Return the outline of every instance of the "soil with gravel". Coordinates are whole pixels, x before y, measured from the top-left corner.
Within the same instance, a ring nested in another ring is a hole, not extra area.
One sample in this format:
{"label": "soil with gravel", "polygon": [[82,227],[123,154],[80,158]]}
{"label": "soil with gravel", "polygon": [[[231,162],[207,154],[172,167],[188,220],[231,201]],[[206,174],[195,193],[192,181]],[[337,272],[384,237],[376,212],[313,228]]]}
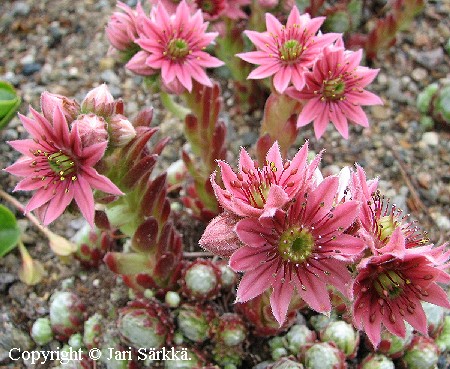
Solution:
{"label": "soil with gravel", "polygon": [[[379,177],[381,191],[416,221],[433,243],[440,244],[450,239],[450,134],[447,130],[426,129],[420,123],[420,114],[416,106],[416,95],[429,84],[450,77],[450,58],[444,47],[450,37],[449,2],[427,2],[425,10],[398,38],[396,46],[380,54],[371,67],[380,69],[380,73],[370,89],[382,97],[384,105],[365,109],[371,125],[368,129],[352,126],[349,140],[344,140],[333,127],[328,130],[322,139],[316,140],[310,125],[299,133],[297,147],[309,138],[311,148],[317,153],[325,147],[322,166],[324,174],[337,173],[342,166],[358,163],[364,167],[369,178]],[[182,125],[162,109],[157,96],[145,92],[141,78],[128,72],[107,55],[108,44],[104,31],[105,25],[115,6],[115,0],[34,0],[13,1],[3,0],[0,4],[0,79],[8,81],[16,87],[23,100],[20,112],[27,115],[29,105],[39,108],[39,96],[45,90],[81,100],[86,92],[103,82],[107,83],[113,95],[124,100],[126,114],[132,118],[142,107],[153,106],[155,110],[154,125],[162,123],[159,135],[172,137],[172,142],[164,152],[161,161],[163,167],[177,158],[183,144]],[[34,347],[27,335],[35,319],[48,314],[49,298],[55,290],[68,288],[78,293],[88,307],[88,313],[100,312],[107,316],[112,310],[125,305],[128,298],[128,291],[103,264],[96,270],[83,270],[76,260],[65,264],[50,251],[47,243],[19,212],[11,208],[16,215],[23,230],[25,243],[32,256],[42,262],[48,274],[42,283],[33,287],[27,286],[18,280],[17,271],[20,265],[20,256],[17,250],[0,259],[0,367],[48,367],[10,362],[1,345],[10,342],[26,348]],[[244,116],[233,113],[234,91],[225,86],[223,119],[228,123],[229,161],[234,164],[239,146],[248,146],[255,142],[262,114],[260,110]],[[6,141],[27,137],[18,118],[14,118],[7,128],[0,132],[0,168],[4,168],[18,159],[19,155],[7,145]],[[199,222],[194,223],[185,215],[177,221],[188,251],[197,250],[197,242],[204,225]],[[66,214],[53,224],[51,229],[70,238],[82,225],[78,215]],[[17,179],[0,170],[0,186],[24,204],[29,198],[29,193],[12,193]],[[255,364],[254,356],[250,355],[246,362],[250,366]],[[250,341],[249,351],[258,353],[255,349]],[[438,365],[446,367],[445,359]]]}

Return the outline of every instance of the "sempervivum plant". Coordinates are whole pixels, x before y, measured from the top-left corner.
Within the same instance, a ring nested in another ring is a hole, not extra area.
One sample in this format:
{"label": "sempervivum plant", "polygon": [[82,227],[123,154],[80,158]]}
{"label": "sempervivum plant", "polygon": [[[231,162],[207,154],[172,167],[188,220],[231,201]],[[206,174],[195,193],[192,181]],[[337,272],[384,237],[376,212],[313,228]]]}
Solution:
{"label": "sempervivum plant", "polygon": [[218,295],[220,288],[221,273],[218,267],[214,263],[209,260],[202,259],[198,259],[188,264],[183,270],[181,278],[182,292],[189,300],[204,301],[212,299]]}
{"label": "sempervivum plant", "polygon": [[287,343],[287,347],[293,355],[298,355],[301,351],[302,347],[308,344],[315,342],[316,338],[316,333],[310,330],[306,325],[300,324],[296,324],[291,327],[286,335]]}
{"label": "sempervivum plant", "polygon": [[401,359],[401,362],[404,367],[408,369],[433,369],[435,368],[439,358],[439,349],[433,339],[421,336],[415,336],[409,348],[405,354]]}
{"label": "sempervivum plant", "polygon": [[73,334],[82,330],[85,319],[85,313],[86,307],[84,304],[76,294],[69,292],[60,292],[58,291],[53,294],[50,300],[50,306],[49,311],[51,326],[56,338],[60,340],[66,340]]}
{"label": "sempervivum plant", "polygon": [[215,333],[214,340],[217,343],[223,344],[226,346],[234,346],[239,345],[243,343],[245,339],[247,334],[247,330],[244,322],[241,316],[237,314],[233,313],[225,313],[219,317],[217,325],[215,329]]}
{"label": "sempervivum plant", "polygon": [[85,268],[91,268],[98,267],[107,251],[113,246],[113,240],[109,231],[101,230],[96,227],[93,229],[87,224],[79,230],[74,237],[73,241],[79,246],[75,256]]}
{"label": "sempervivum plant", "polygon": [[127,306],[119,310],[119,318],[117,324],[118,330],[124,342],[136,348],[160,348],[171,342],[173,331],[173,324],[169,313],[165,307],[156,299],[148,300],[137,300],[129,302]]}
{"label": "sempervivum plant", "polygon": [[290,357],[283,357],[267,367],[267,369],[304,369],[303,365],[299,362],[294,359],[296,358]]}
{"label": "sempervivum plant", "polygon": [[177,323],[179,331],[188,339],[194,342],[203,342],[212,336],[212,330],[213,322],[216,317],[216,313],[212,307],[207,305],[191,304],[183,304],[177,311]]}
{"label": "sempervivum plant", "polygon": [[304,349],[301,355],[303,364],[309,369],[346,369],[345,354],[332,343],[322,342],[323,343],[308,344]]}
{"label": "sempervivum plant", "polygon": [[83,342],[86,348],[91,349],[98,346],[100,342],[100,339],[102,335],[102,316],[97,313],[87,319],[84,324],[84,329]]}
{"label": "sempervivum plant", "polygon": [[395,369],[395,366],[393,361],[389,358],[381,354],[376,354],[372,353],[365,357],[358,367],[360,369]]}
{"label": "sempervivum plant", "polygon": [[321,332],[320,337],[323,342],[334,342],[339,349],[341,349],[348,358],[352,358],[356,357],[360,339],[359,334],[353,327],[353,326],[343,321],[335,321],[329,323],[325,329]]}
{"label": "sempervivum plant", "polygon": [[[413,329],[408,323],[406,326],[406,333],[404,338],[399,337],[393,334],[386,330],[381,333],[381,340],[379,345],[377,351],[391,358],[395,359],[401,357],[409,346],[413,338]],[[369,342],[368,344],[370,349],[373,349],[373,345]]]}
{"label": "sempervivum plant", "polygon": [[46,318],[40,318],[35,321],[31,329],[31,336],[36,343],[41,346],[46,344],[50,342],[53,338],[53,334],[49,318],[45,317]]}

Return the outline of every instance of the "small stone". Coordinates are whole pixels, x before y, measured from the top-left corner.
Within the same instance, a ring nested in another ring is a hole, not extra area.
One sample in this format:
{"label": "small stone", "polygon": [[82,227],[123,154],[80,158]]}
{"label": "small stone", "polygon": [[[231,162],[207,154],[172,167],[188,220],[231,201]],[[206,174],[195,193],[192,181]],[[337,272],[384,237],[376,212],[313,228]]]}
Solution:
{"label": "small stone", "polygon": [[447,216],[440,214],[436,214],[434,217],[434,219],[438,228],[444,231],[446,231],[450,230],[450,220]]}
{"label": "small stone", "polygon": [[424,67],[428,69],[434,68],[444,62],[444,53],[443,49],[440,47],[427,51],[423,51],[419,52],[412,50],[412,55],[416,60],[416,61]]}
{"label": "small stone", "polygon": [[428,73],[424,68],[416,68],[412,71],[411,75],[413,79],[417,81],[421,81],[425,79],[427,77]]}
{"label": "small stone", "polygon": [[28,64],[24,64],[22,70],[22,74],[25,76],[30,76],[40,70],[42,66],[42,64],[38,63],[26,63]]}
{"label": "small stone", "polygon": [[101,77],[102,80],[109,84],[116,85],[120,85],[120,80],[116,73],[110,69],[108,69],[103,72],[102,72],[100,77]]}
{"label": "small stone", "polygon": [[0,293],[4,293],[11,284],[17,280],[17,276],[13,274],[4,272],[3,272],[1,273],[0,274]]}
{"label": "small stone", "polygon": [[371,106],[371,111],[374,118],[379,119],[388,119],[390,115],[390,113],[389,109],[384,106],[381,105]]}
{"label": "small stone", "polygon": [[12,15],[15,16],[26,16],[30,13],[30,9],[31,9],[30,5],[23,1],[20,1],[15,3],[13,8],[12,11]]}
{"label": "small stone", "polygon": [[430,188],[431,180],[432,178],[430,174],[426,172],[420,172],[417,176],[417,180],[420,186],[425,189],[429,189]]}
{"label": "small stone", "polygon": [[108,57],[104,58],[102,58],[99,62],[99,67],[101,71],[110,70],[114,67],[115,62],[114,58]]}
{"label": "small stone", "polygon": [[439,135],[435,132],[425,132],[422,137],[422,140],[421,140],[425,145],[430,146],[437,146],[439,143]]}

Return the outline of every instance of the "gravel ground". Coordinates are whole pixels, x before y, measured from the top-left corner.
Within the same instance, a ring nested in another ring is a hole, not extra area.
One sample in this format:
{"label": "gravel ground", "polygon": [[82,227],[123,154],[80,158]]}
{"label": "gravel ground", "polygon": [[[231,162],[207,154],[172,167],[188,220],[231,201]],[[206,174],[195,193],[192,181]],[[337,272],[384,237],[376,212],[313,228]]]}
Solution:
{"label": "gravel ground", "polygon": [[[450,77],[450,58],[443,48],[450,36],[450,4],[446,2],[428,2],[425,12],[399,38],[397,45],[379,56],[372,67],[382,69],[371,89],[383,98],[385,105],[367,109],[372,128],[363,130],[358,127],[352,127],[349,141],[342,139],[336,131],[329,129],[320,141],[316,140],[309,126],[299,133],[298,144],[309,138],[314,151],[326,150],[322,163],[324,173],[336,173],[343,165],[353,165],[356,161],[364,167],[369,178],[379,176],[382,192],[407,213],[428,233],[432,242],[440,243],[449,240],[450,230],[450,133],[446,131],[426,131],[419,123],[420,115],[415,105],[417,94],[428,84]],[[168,117],[160,108],[158,97],[147,94],[142,85],[142,79],[127,72],[107,56],[108,45],[104,32],[105,25],[114,8],[115,0],[41,0],[13,1],[3,0],[0,4],[0,78],[9,81],[17,88],[23,100],[20,112],[26,115],[29,104],[38,108],[40,94],[45,90],[76,98],[79,102],[87,91],[103,82],[107,83],[113,95],[124,99],[126,114],[132,116],[143,107],[151,105],[155,107],[155,123],[166,120],[160,134],[172,136],[174,142],[164,155],[165,163],[174,159],[183,143],[180,123]],[[33,320],[47,312],[49,296],[55,288],[60,288],[62,280],[72,279],[80,295],[95,297],[97,304],[89,309],[93,311],[108,311],[110,307],[123,305],[124,287],[98,277],[109,272],[102,267],[99,271],[80,274],[77,264],[64,265],[58,262],[45,243],[25,220],[21,220],[31,254],[43,262],[49,273],[44,284],[29,288],[17,280],[16,273],[20,259],[17,251],[0,260],[0,328],[0,339],[22,339],[23,347],[32,346],[24,332],[28,331]],[[235,154],[240,145],[249,145],[255,141],[261,114],[260,110],[249,116],[238,116],[225,111],[224,117],[229,123],[230,146]],[[10,164],[19,157],[4,141],[27,136],[16,117],[7,128],[0,133],[0,169]],[[80,220],[68,214],[51,226],[57,232],[70,237],[80,225]],[[10,193],[17,180],[4,172],[0,172],[0,186]],[[233,102],[232,91],[225,91],[226,109]],[[14,194],[21,202],[26,202],[28,194]],[[6,363],[0,349],[0,364]],[[233,153],[229,161],[234,162]]]}

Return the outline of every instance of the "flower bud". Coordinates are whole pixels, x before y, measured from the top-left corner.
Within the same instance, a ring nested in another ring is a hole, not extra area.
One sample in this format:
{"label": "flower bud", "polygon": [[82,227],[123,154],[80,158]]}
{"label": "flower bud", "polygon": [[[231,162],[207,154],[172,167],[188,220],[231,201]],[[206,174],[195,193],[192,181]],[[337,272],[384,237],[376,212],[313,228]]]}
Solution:
{"label": "flower bud", "polygon": [[96,348],[99,345],[102,332],[102,316],[97,313],[87,319],[84,324],[84,331],[83,340],[84,346],[88,349]]}
{"label": "flower bud", "polygon": [[88,147],[94,144],[104,142],[108,140],[108,134],[106,130],[106,122],[103,117],[91,113],[89,114],[83,114],[78,117],[72,124],[71,129],[77,131],[82,143],[83,147]]}
{"label": "flower bud", "polygon": [[120,51],[130,51],[132,49],[138,49],[134,41],[138,37],[137,28],[137,16],[142,11],[139,5],[136,10],[123,3],[118,3],[117,6],[121,11],[114,12],[111,16],[106,27],[106,34],[109,41],[114,48]]}
{"label": "flower bud", "polygon": [[89,91],[83,100],[81,104],[81,109],[82,113],[93,113],[101,116],[107,118],[111,116],[114,112],[116,103],[106,84],[101,84],[101,85]]}
{"label": "flower bud", "polygon": [[40,99],[42,113],[47,120],[53,123],[53,114],[56,106],[59,106],[69,125],[80,113],[80,107],[78,103],[74,100],[61,95],[49,93],[50,92],[42,92]]}
{"label": "flower bud", "polygon": [[48,343],[53,340],[53,333],[51,327],[49,318],[45,317],[46,318],[40,318],[35,321],[31,329],[31,337],[37,344],[42,346]]}
{"label": "flower bud", "polygon": [[232,313],[226,313],[219,317],[218,325],[216,329],[215,342],[229,346],[236,346],[241,344],[245,340],[247,332],[244,321],[238,314]]}
{"label": "flower bud", "polygon": [[276,7],[278,5],[279,1],[280,0],[258,0],[259,5],[263,8],[266,9],[272,9]]}
{"label": "flower bud", "polygon": [[361,369],[395,369],[395,366],[392,360],[384,355],[371,353],[362,361],[358,368]]}
{"label": "flower bud", "polygon": [[339,349],[343,351],[348,358],[352,358],[356,357],[358,347],[360,338],[358,332],[349,324],[343,321],[337,321],[333,322],[330,322],[320,335],[321,340],[324,342],[334,342]]}
{"label": "flower bud", "polygon": [[119,114],[116,114],[111,117],[109,124],[110,144],[114,147],[122,147],[129,143],[132,139],[136,137],[136,131],[132,124],[124,116]]}
{"label": "flower bud", "polygon": [[51,300],[49,311],[51,325],[57,339],[65,341],[73,334],[82,330],[83,325],[85,318],[84,314],[86,309],[85,305],[81,301],[78,296],[70,292],[58,292],[53,293]]}
{"label": "flower bud", "polygon": [[195,342],[201,343],[210,338],[212,333],[210,328],[211,322],[215,319],[216,315],[213,309],[207,306],[184,304],[178,310],[177,323],[178,321],[178,327],[185,337]]}
{"label": "flower bud", "polygon": [[165,296],[165,301],[168,306],[172,308],[175,308],[179,306],[181,299],[179,293],[172,291],[168,291]]}
{"label": "flower bud", "polygon": [[327,342],[326,342],[309,345],[306,347],[304,355],[304,365],[309,369],[344,369],[346,366],[345,357],[344,353],[332,344]]}
{"label": "flower bud", "polygon": [[439,351],[438,347],[432,339],[426,337],[420,336],[415,336],[408,350],[401,360],[404,366],[409,369],[433,369],[435,368],[439,358]]}
{"label": "flower bud", "polygon": [[182,291],[185,296],[192,300],[197,300],[204,301],[216,297],[220,289],[220,271],[210,260],[198,259],[191,263],[183,270],[181,284],[182,282]]}
{"label": "flower bud", "polygon": [[302,347],[309,343],[313,343],[316,339],[316,333],[310,329],[305,325],[296,324],[292,326],[286,335],[287,343],[287,347],[292,354],[296,355],[300,353]]}
{"label": "flower bud", "polygon": [[155,299],[149,300],[138,300],[130,302],[128,306],[119,310],[118,330],[125,343],[137,348],[152,348],[157,349],[165,346],[167,342],[170,342],[173,334],[173,326],[168,312],[159,301]]}
{"label": "flower bud", "polygon": [[107,231],[102,231],[96,228],[92,231],[91,227],[86,223],[75,235],[72,239],[78,245],[78,249],[74,256],[78,259],[83,267],[88,268],[93,268],[98,267],[107,251],[111,248],[113,241]]}

